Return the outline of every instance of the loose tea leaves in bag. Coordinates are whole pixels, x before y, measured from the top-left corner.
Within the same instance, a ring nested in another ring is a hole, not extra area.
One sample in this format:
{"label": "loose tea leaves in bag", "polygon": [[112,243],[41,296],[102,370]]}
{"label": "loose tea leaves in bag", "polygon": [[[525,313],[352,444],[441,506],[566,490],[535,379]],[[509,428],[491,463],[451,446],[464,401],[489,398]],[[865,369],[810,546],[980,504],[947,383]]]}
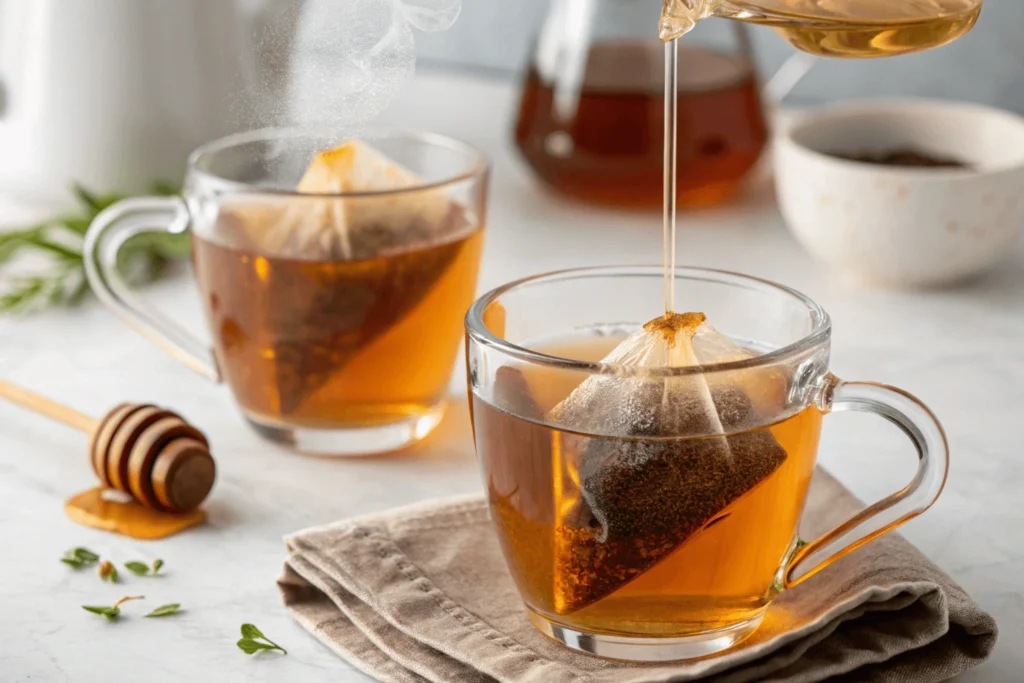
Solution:
{"label": "loose tea leaves in bag", "polygon": [[354,140],[315,155],[298,184],[295,191],[308,197],[274,197],[231,209],[240,220],[245,240],[262,253],[312,260],[354,260],[374,257],[396,248],[430,241],[466,225],[460,208],[443,189],[432,188],[386,195],[385,191],[415,188],[424,184],[422,179],[365,142]]}
{"label": "loose tea leaves in bag", "polygon": [[613,350],[603,362],[623,372],[590,377],[551,411],[549,418],[575,432],[596,436],[564,436],[567,449],[575,451],[571,464],[576,469],[563,479],[577,488],[559,492],[566,512],[556,530],[555,606],[561,614],[571,613],[603,599],[662,560],[699,531],[726,513],[729,505],[775,472],[788,456],[769,431],[748,431],[758,420],[755,407],[743,389],[723,381],[711,382],[701,373],[671,375],[642,372],[662,368],[686,367],[714,362],[714,354],[723,353],[722,361],[734,360],[738,346],[706,324],[703,313],[670,314],[652,321]]}
{"label": "loose tea leaves in bag", "polygon": [[318,395],[351,359],[406,318],[433,289],[465,247],[465,240],[476,227],[463,207],[440,188],[388,193],[424,184],[421,179],[364,142],[353,141],[315,155],[293,195],[241,195],[236,202],[225,201],[217,226],[218,238],[229,247],[242,251],[249,268],[244,274],[245,286],[233,288],[252,302],[219,302],[234,312],[231,322],[236,333],[258,341],[276,364],[275,381],[267,390],[274,392],[275,413],[302,418],[307,407],[331,401]]}

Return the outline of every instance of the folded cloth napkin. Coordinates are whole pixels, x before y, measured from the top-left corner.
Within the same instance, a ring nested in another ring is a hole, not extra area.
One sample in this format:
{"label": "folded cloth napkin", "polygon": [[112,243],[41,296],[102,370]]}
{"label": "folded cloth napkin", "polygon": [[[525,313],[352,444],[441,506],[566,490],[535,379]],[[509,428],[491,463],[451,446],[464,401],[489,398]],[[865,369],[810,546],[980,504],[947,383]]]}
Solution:
{"label": "folded cloth napkin", "polygon": [[[867,545],[779,597],[770,607],[760,630],[724,654],[686,662],[639,664],[603,659],[576,652],[547,639],[531,626],[504,563],[482,498],[475,497],[424,504],[300,532],[286,539],[290,552],[280,584],[285,604],[297,620],[330,648],[364,672],[385,683],[519,683],[644,683],[703,680],[725,683],[756,681],[800,683],[832,679],[897,683],[943,681],[985,660],[996,642],[996,624],[963,590],[900,536],[891,534]],[[826,473],[818,471],[811,490],[802,531],[809,537],[816,537],[863,506],[854,496]]]}

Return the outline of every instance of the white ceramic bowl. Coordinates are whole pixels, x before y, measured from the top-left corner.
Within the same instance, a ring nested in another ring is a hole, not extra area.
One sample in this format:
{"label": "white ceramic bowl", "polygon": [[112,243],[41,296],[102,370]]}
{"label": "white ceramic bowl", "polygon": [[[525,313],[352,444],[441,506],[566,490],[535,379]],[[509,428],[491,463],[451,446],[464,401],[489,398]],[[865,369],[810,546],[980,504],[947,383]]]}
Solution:
{"label": "white ceramic bowl", "polygon": [[[810,252],[846,276],[859,281],[886,286],[913,287],[946,284],[980,272],[1002,257],[1016,238],[1024,216],[1024,118],[997,109],[965,103],[922,100],[879,100],[825,107],[796,114],[779,132],[773,156],[778,199],[785,221],[795,236]],[[924,153],[968,163],[969,169],[893,167],[841,159],[828,153],[855,154],[908,148]]]}

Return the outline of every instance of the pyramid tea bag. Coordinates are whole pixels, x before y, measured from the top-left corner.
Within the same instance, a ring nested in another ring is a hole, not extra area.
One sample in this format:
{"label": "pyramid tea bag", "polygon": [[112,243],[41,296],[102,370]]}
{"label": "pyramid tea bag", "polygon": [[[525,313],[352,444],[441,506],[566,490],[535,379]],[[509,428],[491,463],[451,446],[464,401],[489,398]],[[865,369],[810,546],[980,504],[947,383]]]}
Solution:
{"label": "pyramid tea bag", "polygon": [[219,289],[218,309],[232,314],[219,327],[227,351],[257,343],[263,357],[273,361],[271,366],[244,361],[245,381],[253,386],[252,395],[265,414],[310,422],[324,419],[324,411],[344,404],[347,389],[339,378],[353,359],[409,317],[460,259],[477,227],[462,205],[450,198],[446,188],[411,189],[424,184],[420,178],[363,141],[351,141],[315,155],[296,188],[301,195],[240,196],[235,204],[226,202],[217,225],[220,242],[241,252],[224,252],[221,264],[209,269],[210,277],[233,280]]}
{"label": "pyramid tea bag", "polygon": [[[265,253],[315,260],[345,260],[371,258],[394,248],[430,241],[466,224],[457,204],[451,201],[444,190],[435,188],[386,196],[361,197],[357,194],[413,188],[423,184],[423,180],[364,141],[353,140],[316,154],[296,187],[298,193],[311,195],[309,199],[287,198],[243,206],[232,210],[247,241]],[[355,195],[336,198],[314,195]]]}
{"label": "pyramid tea bag", "polygon": [[561,478],[571,485],[556,493],[565,512],[556,531],[555,607],[560,614],[572,613],[603,599],[660,562],[695,534],[727,513],[728,506],[776,471],[788,456],[768,430],[748,431],[759,425],[756,408],[742,386],[720,380],[711,382],[701,373],[674,376],[644,375],[643,369],[673,368],[734,360],[752,355],[707,325],[703,313],[667,314],[652,321],[615,348],[602,362],[624,369],[622,374],[592,375],[552,410],[548,418],[572,432],[597,436],[575,436],[563,431],[566,447],[575,457],[565,459],[573,471]]}

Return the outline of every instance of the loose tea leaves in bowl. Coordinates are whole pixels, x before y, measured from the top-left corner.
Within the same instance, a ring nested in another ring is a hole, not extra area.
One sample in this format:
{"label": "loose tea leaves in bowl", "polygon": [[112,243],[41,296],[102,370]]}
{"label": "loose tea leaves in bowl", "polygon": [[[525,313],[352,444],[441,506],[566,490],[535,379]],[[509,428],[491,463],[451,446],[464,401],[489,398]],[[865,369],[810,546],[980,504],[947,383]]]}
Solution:
{"label": "loose tea leaves in bowl", "polygon": [[900,148],[888,150],[852,152],[831,152],[830,156],[846,160],[876,165],[911,168],[951,168],[968,169],[970,165],[960,160],[907,148]]}

